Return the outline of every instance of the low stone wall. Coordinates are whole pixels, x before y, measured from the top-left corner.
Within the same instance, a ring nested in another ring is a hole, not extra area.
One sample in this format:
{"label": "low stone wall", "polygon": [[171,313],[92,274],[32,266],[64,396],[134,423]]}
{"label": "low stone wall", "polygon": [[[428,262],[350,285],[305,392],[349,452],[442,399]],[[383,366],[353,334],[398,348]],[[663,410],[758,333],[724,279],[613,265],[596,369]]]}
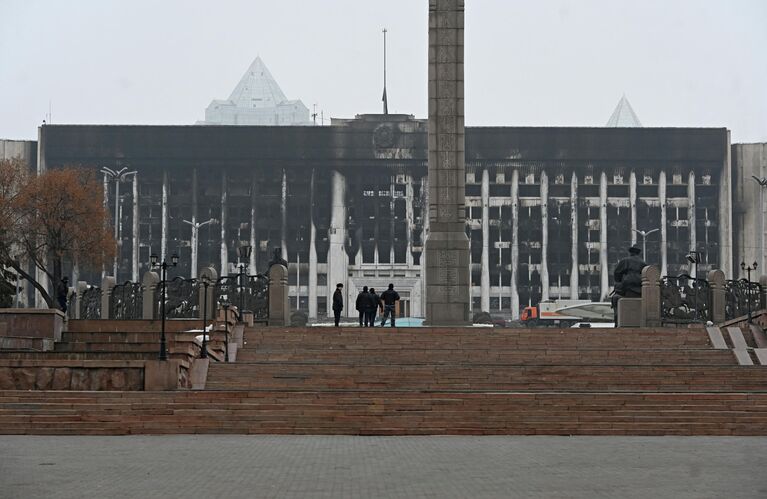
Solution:
{"label": "low stone wall", "polygon": [[[86,391],[139,391],[144,389],[144,363],[138,362],[133,365],[116,367],[104,366],[100,367],[70,362],[68,366],[38,365],[26,360],[22,365],[13,365],[13,361],[0,361],[0,389],[7,390],[63,390]],[[15,364],[22,364],[16,360]]]}
{"label": "low stone wall", "polygon": [[7,309],[0,309],[0,336],[15,337],[45,338],[60,342],[64,324],[65,315],[60,311],[55,309],[20,309],[11,308]]}

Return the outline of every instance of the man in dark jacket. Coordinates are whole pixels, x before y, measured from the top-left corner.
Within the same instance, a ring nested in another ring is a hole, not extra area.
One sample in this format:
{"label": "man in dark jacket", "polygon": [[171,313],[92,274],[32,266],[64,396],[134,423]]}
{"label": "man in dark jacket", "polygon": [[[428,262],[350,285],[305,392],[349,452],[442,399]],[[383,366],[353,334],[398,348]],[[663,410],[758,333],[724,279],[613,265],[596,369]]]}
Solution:
{"label": "man in dark jacket", "polygon": [[638,246],[634,245],[628,249],[629,253],[629,257],[620,260],[614,271],[614,278],[615,286],[611,300],[612,306],[615,312],[616,323],[618,302],[621,297],[634,298],[641,297],[642,287],[642,270],[647,264],[641,259],[641,251]]}
{"label": "man in dark jacket", "polygon": [[369,288],[369,302],[367,312],[367,318],[366,320],[369,327],[374,327],[376,315],[377,311],[380,306],[380,298],[376,293],[374,288]]}
{"label": "man in dark jacket", "polygon": [[381,327],[385,326],[387,318],[391,315],[391,327],[395,327],[395,317],[396,301],[400,301],[400,297],[394,289],[394,285],[390,283],[387,290],[382,293],[380,297],[381,301],[383,302],[384,308]]}
{"label": "man in dark jacket", "polygon": [[67,310],[68,292],[69,292],[68,281],[68,277],[63,277],[56,287],[56,295],[60,310],[66,314]]}
{"label": "man in dark jacket", "polygon": [[333,295],[332,305],[332,309],[334,313],[335,322],[335,326],[339,328],[339,324],[342,310],[343,310],[343,295],[342,291],[343,285],[342,283],[338,283],[335,291]]}
{"label": "man in dark jacket", "polygon": [[367,286],[363,286],[362,291],[358,295],[356,299],[356,309],[359,314],[359,323],[360,327],[367,326],[367,312],[368,306],[370,299]]}

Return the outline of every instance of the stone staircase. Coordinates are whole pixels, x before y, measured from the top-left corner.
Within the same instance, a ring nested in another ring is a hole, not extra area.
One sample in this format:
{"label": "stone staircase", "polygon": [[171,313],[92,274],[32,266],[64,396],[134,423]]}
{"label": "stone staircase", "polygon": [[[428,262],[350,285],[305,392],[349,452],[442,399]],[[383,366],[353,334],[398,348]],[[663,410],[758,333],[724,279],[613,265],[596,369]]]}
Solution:
{"label": "stone staircase", "polygon": [[[395,435],[464,434],[767,435],[767,365],[741,365],[729,331],[721,332],[726,348],[714,348],[711,332],[700,326],[687,329],[611,329],[607,330],[395,328],[364,329],[350,328],[247,328],[235,363],[210,363],[205,390],[162,392],[114,392],[0,391],[0,433],[91,434],[250,433]],[[745,334],[746,348],[756,349],[756,335]],[[82,335],[76,338],[87,343],[92,337]]]}
{"label": "stone staircase", "polygon": [[[0,389],[35,390],[145,390],[146,366],[159,358],[160,332],[160,321],[71,320],[60,341],[55,342],[52,349],[38,350],[20,348],[0,349]],[[197,333],[183,332],[200,326],[200,321],[184,320],[166,320],[167,356],[178,368],[179,386],[190,386],[189,373],[194,361],[200,354],[200,344],[194,339]],[[210,357],[216,360],[223,360],[223,338],[218,334],[212,334],[208,350]]]}

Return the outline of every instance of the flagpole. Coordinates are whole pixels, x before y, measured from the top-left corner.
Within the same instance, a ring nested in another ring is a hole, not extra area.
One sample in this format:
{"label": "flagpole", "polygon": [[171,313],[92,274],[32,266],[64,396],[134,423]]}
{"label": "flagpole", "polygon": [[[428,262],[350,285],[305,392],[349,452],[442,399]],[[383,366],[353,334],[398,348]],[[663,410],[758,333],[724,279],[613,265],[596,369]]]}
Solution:
{"label": "flagpole", "polygon": [[382,33],[383,31],[383,88],[383,113],[388,115],[388,101],[386,89],[386,39],[387,29],[383,28]]}

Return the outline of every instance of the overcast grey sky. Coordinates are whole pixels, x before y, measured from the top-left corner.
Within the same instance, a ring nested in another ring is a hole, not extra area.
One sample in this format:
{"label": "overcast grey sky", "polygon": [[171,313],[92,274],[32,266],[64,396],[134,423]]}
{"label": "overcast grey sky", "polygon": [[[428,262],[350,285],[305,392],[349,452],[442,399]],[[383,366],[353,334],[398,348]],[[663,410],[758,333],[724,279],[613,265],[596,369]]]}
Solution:
{"label": "overcast grey sky", "polygon": [[[204,117],[204,110],[213,98],[226,99],[253,59],[259,54],[289,98],[301,98],[310,109],[315,102],[327,117],[350,117],[359,113],[380,112],[382,87],[381,27],[389,29],[389,111],[426,116],[427,80],[427,0],[219,0],[215,2],[184,0],[48,0],[0,0],[0,138],[34,139],[51,101],[53,123],[191,124]],[[733,142],[767,141],[767,0],[542,0],[466,0],[466,125],[547,126],[603,126],[624,92],[645,126],[710,126],[731,128]]]}

